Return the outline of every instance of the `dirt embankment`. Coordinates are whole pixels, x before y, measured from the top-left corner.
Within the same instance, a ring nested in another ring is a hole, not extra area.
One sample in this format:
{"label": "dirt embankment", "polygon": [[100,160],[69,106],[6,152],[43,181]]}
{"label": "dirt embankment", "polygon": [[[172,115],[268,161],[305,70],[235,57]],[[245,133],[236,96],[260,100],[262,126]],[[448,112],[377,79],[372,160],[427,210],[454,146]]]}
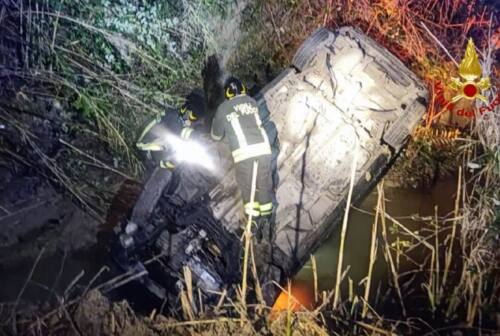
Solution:
{"label": "dirt embankment", "polygon": [[[220,316],[211,312],[207,312],[198,320],[180,320],[162,315],[155,309],[147,316],[137,315],[127,301],[112,302],[97,290],[91,290],[76,305],[62,304],[58,309],[48,313],[36,322],[36,318],[25,316],[30,324],[25,323],[17,330],[18,334],[43,335],[48,333],[60,335],[99,335],[106,336],[114,335],[137,336],[162,335],[196,335],[200,336],[219,335],[236,335],[240,336],[261,335],[282,335],[286,329],[286,310],[280,313],[275,312],[268,317],[259,314],[242,319],[237,316]],[[294,334],[303,335],[327,335],[326,329],[320,327],[310,313],[303,312],[296,316],[301,321],[293,327]]]}
{"label": "dirt embankment", "polygon": [[60,176],[63,182],[64,178],[56,163],[65,152],[59,139],[68,139],[71,135],[68,129],[72,116],[64,112],[55,100],[39,98],[29,106],[24,106],[14,99],[10,101],[3,99],[0,108],[0,121],[3,126],[0,130],[1,157],[0,166],[0,267],[6,267],[36,257],[42,248],[51,253],[58,249],[65,250],[76,250],[94,243],[99,221],[78,207],[65,190],[62,184],[54,183],[55,176]]}
{"label": "dirt embankment", "polygon": [[95,335],[154,335],[156,334],[147,323],[146,319],[137,317],[132,309],[126,301],[122,301],[117,303],[112,303],[97,290],[88,293],[77,308],[74,314],[74,325],[72,327],[82,334]]}
{"label": "dirt embankment", "polygon": [[7,267],[37,256],[42,248],[51,253],[57,250],[76,250],[94,243],[98,224],[96,220],[86,214],[67,197],[56,191],[50,184],[36,176],[15,176],[5,185],[5,189],[0,194],[0,203],[3,209],[0,218],[0,267]]}

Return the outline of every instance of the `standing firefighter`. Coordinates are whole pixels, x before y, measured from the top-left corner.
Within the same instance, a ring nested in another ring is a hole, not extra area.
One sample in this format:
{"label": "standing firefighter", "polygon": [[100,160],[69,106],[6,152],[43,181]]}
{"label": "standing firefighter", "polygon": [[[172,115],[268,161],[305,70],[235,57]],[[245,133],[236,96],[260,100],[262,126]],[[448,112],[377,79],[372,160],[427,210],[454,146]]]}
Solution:
{"label": "standing firefighter", "polygon": [[[231,150],[235,166],[235,177],[242,194],[245,213],[257,219],[258,231],[260,236],[263,230],[267,230],[264,225],[269,226],[268,219],[272,213],[273,207],[272,198],[271,149],[268,137],[262,125],[257,102],[252,98],[246,95],[246,89],[239,79],[231,77],[225,83],[225,96],[227,100],[218,107],[212,124],[211,135],[214,140],[219,141],[226,137]],[[251,200],[252,179],[254,162],[258,163],[256,182],[256,190],[253,204]]]}

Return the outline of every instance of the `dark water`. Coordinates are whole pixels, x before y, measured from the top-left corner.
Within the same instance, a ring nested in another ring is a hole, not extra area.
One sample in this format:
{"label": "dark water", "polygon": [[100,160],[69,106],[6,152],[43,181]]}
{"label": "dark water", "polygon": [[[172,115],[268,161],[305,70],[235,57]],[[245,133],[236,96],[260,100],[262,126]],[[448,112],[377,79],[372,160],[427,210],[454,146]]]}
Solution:
{"label": "dark water", "polygon": [[[107,262],[107,251],[101,246],[97,245],[85,251],[77,252],[69,252],[59,251],[54,254],[42,254],[39,261],[34,269],[31,279],[23,292],[22,299],[26,301],[37,303],[55,299],[53,293],[63,294],[66,290],[71,290],[70,286],[74,279],[80,279],[74,284],[86,286],[91,280]],[[14,302],[27,280],[32,269],[35,264],[33,260],[24,260],[16,265],[5,268],[0,267],[0,302]]]}
{"label": "dark water", "polygon": [[[113,266],[108,246],[105,242],[109,241],[109,234],[120,221],[127,217],[141,189],[141,185],[132,181],[125,181],[120,188],[110,206],[111,211],[107,214],[106,222],[100,226],[97,238],[97,243],[86,249],[75,252],[69,247],[67,251],[59,249],[55,252],[46,252],[42,254],[38,263],[33,260],[22,259],[18,264],[5,267],[0,264],[0,302],[14,302],[25,285],[34,266],[34,270],[28,284],[23,291],[22,297],[24,301],[37,303],[55,300],[54,292],[59,295],[72,290],[80,290],[87,287],[89,283],[98,284],[118,274],[119,270],[115,269],[107,269],[107,266]],[[99,277],[95,278],[99,272]]]}
{"label": "dark water", "polygon": [[[410,218],[416,215],[423,217],[435,216],[435,205],[439,216],[444,216],[453,211],[456,191],[456,179],[451,179],[438,182],[433,188],[416,190],[410,189],[385,187],[386,207],[386,212],[396,219],[403,225],[413,231],[420,230],[429,225],[415,218]],[[343,270],[350,267],[343,284],[342,291],[345,298],[347,294],[349,277],[352,281],[354,293],[363,294],[364,286],[358,286],[359,282],[367,276],[369,261],[372,228],[377,200],[377,193],[376,189],[369,194],[358,208],[350,210],[344,251]],[[340,226],[330,238],[315,254],[317,267],[318,285],[319,291],[333,289],[335,285],[340,242]],[[374,266],[372,278],[372,288],[376,288],[380,282],[387,279],[388,269],[381,250],[383,244],[379,243],[377,260]],[[310,261],[296,276],[294,281],[313,289],[313,274]],[[404,237],[396,232],[390,230],[391,223],[388,219],[386,223],[389,233],[389,243],[394,242],[399,238],[408,240],[407,236]],[[400,258],[400,268],[404,269],[408,267],[406,259]]]}
{"label": "dark water", "polygon": [[[100,243],[88,249],[77,253],[69,253],[65,256],[60,250],[57,254],[43,256],[34,271],[33,275],[22,296],[23,301],[42,302],[55,297],[50,291],[55,291],[60,294],[67,290],[71,283],[83,272],[77,283],[84,288],[105,264],[110,264],[107,248]],[[431,190],[414,190],[385,187],[386,211],[411,230],[420,230],[424,224],[420,221],[411,219],[411,215],[430,216],[434,215],[434,206],[438,205],[438,215],[443,216],[452,211],[456,189],[456,182],[452,180],[438,182]],[[361,295],[363,286],[358,284],[367,275],[374,208],[377,201],[377,194],[375,189],[364,201],[357,210],[353,208],[350,213],[344,255],[344,268],[350,266],[347,277],[352,280],[354,291]],[[320,291],[334,289],[339,247],[340,226],[330,238],[315,254],[317,263],[318,285]],[[6,268],[0,268],[0,302],[11,302],[15,301],[27,279],[33,264],[31,260]],[[383,279],[387,279],[387,266],[380,252],[374,267],[372,288],[376,288],[379,283],[383,284]],[[310,262],[296,276],[294,281],[312,290],[313,286],[313,278]],[[343,296],[347,296],[348,281],[343,281]],[[110,276],[110,272],[104,272],[96,283]],[[397,234],[390,234],[390,241],[397,240]],[[401,268],[405,268],[402,260]]]}

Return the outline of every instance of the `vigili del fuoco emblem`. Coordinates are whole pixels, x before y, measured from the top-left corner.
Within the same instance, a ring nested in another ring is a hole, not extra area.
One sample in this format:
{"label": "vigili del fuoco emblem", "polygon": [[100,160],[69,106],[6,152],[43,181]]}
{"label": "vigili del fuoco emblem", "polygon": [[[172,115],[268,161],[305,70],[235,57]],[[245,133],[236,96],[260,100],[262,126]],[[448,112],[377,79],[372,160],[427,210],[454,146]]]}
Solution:
{"label": "vigili del fuoco emblem", "polygon": [[488,77],[481,78],[482,71],[481,68],[472,38],[470,38],[468,42],[465,54],[459,66],[459,74],[461,78],[454,78],[453,77],[449,87],[455,90],[459,93],[452,98],[453,104],[463,98],[471,100],[478,98],[479,99],[486,103],[487,102],[487,98],[481,94],[481,91],[486,90],[490,88],[490,82]]}

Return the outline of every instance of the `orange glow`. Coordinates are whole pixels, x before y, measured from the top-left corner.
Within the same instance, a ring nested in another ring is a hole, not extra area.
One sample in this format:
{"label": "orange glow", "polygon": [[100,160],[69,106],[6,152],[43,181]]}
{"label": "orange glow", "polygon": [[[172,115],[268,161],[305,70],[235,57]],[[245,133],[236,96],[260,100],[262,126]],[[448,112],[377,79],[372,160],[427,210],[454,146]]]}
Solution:
{"label": "orange glow", "polygon": [[[305,309],[311,309],[314,304],[314,294],[311,288],[304,283],[292,283],[291,290],[292,298],[290,298],[290,307],[292,311],[297,311]],[[272,308],[272,312],[276,313],[277,312],[286,311],[288,307],[288,294],[284,291],[282,291],[275,302]]]}

